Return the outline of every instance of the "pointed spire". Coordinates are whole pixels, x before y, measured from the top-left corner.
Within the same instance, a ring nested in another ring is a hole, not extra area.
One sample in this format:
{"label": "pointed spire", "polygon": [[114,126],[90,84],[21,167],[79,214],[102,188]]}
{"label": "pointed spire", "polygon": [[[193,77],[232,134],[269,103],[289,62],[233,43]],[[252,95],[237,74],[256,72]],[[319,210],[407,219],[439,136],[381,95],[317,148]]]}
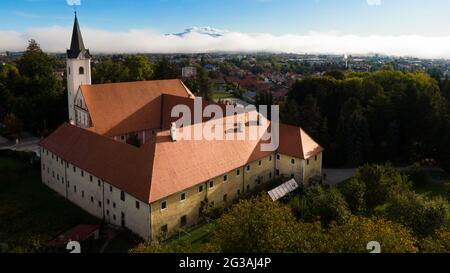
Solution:
{"label": "pointed spire", "polygon": [[80,28],[78,23],[77,14],[75,10],[75,19],[74,23],[72,36],[71,45],[70,49],[67,52],[67,56],[69,59],[73,59],[78,58],[79,54],[81,53],[85,54],[85,57],[90,58],[90,55],[89,50],[86,50],[83,40]]}

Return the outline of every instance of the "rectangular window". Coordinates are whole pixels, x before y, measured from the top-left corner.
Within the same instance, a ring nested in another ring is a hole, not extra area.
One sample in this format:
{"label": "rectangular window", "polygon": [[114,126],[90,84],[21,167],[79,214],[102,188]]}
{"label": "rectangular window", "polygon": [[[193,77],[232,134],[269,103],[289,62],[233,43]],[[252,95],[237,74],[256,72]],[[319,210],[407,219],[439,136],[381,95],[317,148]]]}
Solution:
{"label": "rectangular window", "polygon": [[139,201],[136,201],[136,209],[140,209],[140,205]]}
{"label": "rectangular window", "polygon": [[75,174],[76,170],[76,167],[74,165],[73,167],[73,171]]}
{"label": "rectangular window", "polygon": [[62,184],[64,184],[64,178],[62,178]]}
{"label": "rectangular window", "polygon": [[125,201],[125,195],[124,191],[121,191],[121,200],[124,201]]}
{"label": "rectangular window", "polygon": [[240,169],[238,169],[237,172],[237,176],[240,176]]}
{"label": "rectangular window", "polygon": [[277,160],[281,160],[279,159],[281,158],[279,154],[277,154]]}
{"label": "rectangular window", "polygon": [[116,204],[117,203],[113,202],[113,208],[116,208]]}
{"label": "rectangular window", "polygon": [[76,186],[74,186],[74,187],[74,191],[76,194],[77,190]]}
{"label": "rectangular window", "polygon": [[209,187],[212,188],[214,187],[214,181],[210,181],[209,183]]}
{"label": "rectangular window", "polygon": [[81,173],[81,176],[84,177],[84,171],[82,169]]}
{"label": "rectangular window", "polygon": [[260,160],[258,164],[259,164],[260,167],[262,165],[262,161]]}
{"label": "rectangular window", "polygon": [[106,210],[106,213],[109,217],[109,210]]}
{"label": "rectangular window", "polygon": [[163,210],[167,209],[167,201],[163,201],[161,204],[161,210]]}
{"label": "rectangular window", "polygon": [[199,186],[198,192],[200,193],[203,192],[203,185]]}
{"label": "rectangular window", "polygon": [[241,190],[237,190],[237,195],[240,196],[241,192]]}
{"label": "rectangular window", "polygon": [[295,159],[291,159],[291,164],[294,165],[295,163]]}
{"label": "rectangular window", "polygon": [[307,165],[309,165],[309,159],[307,159]]}
{"label": "rectangular window", "polygon": [[110,186],[110,192],[113,192],[113,188],[114,187]]}
{"label": "rectangular window", "polygon": [[187,216],[185,215],[181,217],[180,220],[180,226],[183,227],[187,225]]}
{"label": "rectangular window", "polygon": [[91,203],[95,202],[94,201],[94,197],[92,195],[91,197]]}
{"label": "rectangular window", "polygon": [[110,203],[110,200],[108,198],[107,200],[107,205],[111,204]]}
{"label": "rectangular window", "polygon": [[228,181],[228,178],[226,174],[223,179],[225,183],[226,182]]}
{"label": "rectangular window", "polygon": [[163,225],[161,228],[161,233],[167,233],[168,231],[168,225],[166,224],[167,225]]}
{"label": "rectangular window", "polygon": [[272,161],[272,156],[270,156],[269,159],[269,161]]}
{"label": "rectangular window", "polygon": [[181,201],[187,200],[186,199],[186,193],[181,193],[181,198],[180,196]]}
{"label": "rectangular window", "polygon": [[295,175],[293,174],[291,174],[291,179],[294,179]]}
{"label": "rectangular window", "polygon": [[98,202],[99,207],[103,206],[102,205],[101,201]]}
{"label": "rectangular window", "polygon": [[251,167],[250,165],[247,165],[246,170],[249,171],[250,171]]}
{"label": "rectangular window", "polygon": [[98,186],[101,187],[101,180],[98,180]]}
{"label": "rectangular window", "polygon": [[277,169],[276,172],[276,176],[280,176],[280,170]]}
{"label": "rectangular window", "polygon": [[270,172],[269,175],[269,179],[272,179],[272,172]]}
{"label": "rectangular window", "polygon": [[91,174],[90,177],[90,182],[93,182],[93,178]]}
{"label": "rectangular window", "polygon": [[315,160],[316,162],[318,158],[316,154],[315,156]]}

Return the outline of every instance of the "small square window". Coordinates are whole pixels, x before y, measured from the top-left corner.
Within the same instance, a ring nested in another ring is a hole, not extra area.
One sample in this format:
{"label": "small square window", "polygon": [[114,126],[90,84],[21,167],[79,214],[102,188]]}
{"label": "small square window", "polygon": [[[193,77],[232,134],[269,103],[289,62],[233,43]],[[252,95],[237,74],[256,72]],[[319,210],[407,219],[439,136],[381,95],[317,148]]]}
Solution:
{"label": "small square window", "polygon": [[226,174],[223,179],[225,183],[226,182],[228,181],[228,176]]}
{"label": "small square window", "polygon": [[167,201],[163,201],[161,204],[161,210],[163,210],[167,209]]}
{"label": "small square window", "polygon": [[185,215],[181,217],[180,220],[180,226],[183,227],[187,225],[187,216]]}
{"label": "small square window", "polygon": [[161,233],[167,233],[168,232],[168,228],[167,223],[165,226],[164,224],[161,228]]}
{"label": "small square window", "polygon": [[136,201],[136,209],[140,209],[140,205],[139,201]]}
{"label": "small square window", "polygon": [[198,192],[200,193],[203,192],[203,185],[199,186]]}
{"label": "small square window", "polygon": [[214,187],[214,181],[210,181],[209,183],[209,187],[212,188]]}
{"label": "small square window", "polygon": [[181,198],[180,196],[181,201],[187,200],[186,199],[186,193],[181,193]]}

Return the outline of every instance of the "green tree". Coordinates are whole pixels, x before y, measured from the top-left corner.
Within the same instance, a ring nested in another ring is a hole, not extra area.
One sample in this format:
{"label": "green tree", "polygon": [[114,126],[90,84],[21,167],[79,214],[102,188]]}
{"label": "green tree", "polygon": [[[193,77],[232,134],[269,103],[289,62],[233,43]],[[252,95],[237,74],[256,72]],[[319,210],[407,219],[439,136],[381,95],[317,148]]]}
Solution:
{"label": "green tree", "polygon": [[327,225],[334,221],[341,224],[347,221],[351,214],[350,210],[341,193],[335,188],[327,189],[320,187],[313,188],[307,191],[305,195],[299,197],[298,202],[293,204],[295,212],[298,218],[302,219],[308,222],[313,222],[319,219],[325,227]]}
{"label": "green tree", "polygon": [[162,57],[156,64],[154,68],[153,80],[157,80],[172,79],[178,78],[180,73],[177,70],[175,66],[173,66],[166,57]]}
{"label": "green tree", "polygon": [[272,201],[266,196],[261,196],[251,200],[242,200],[236,205],[232,207],[230,211],[222,216],[217,222],[217,228],[212,239],[213,244],[218,245],[222,252],[229,253],[266,253],[285,252],[292,249],[295,241],[296,229],[296,221],[289,207],[280,204]]}
{"label": "green tree", "polygon": [[344,197],[352,213],[356,215],[364,215],[366,211],[366,198],[365,200],[366,188],[365,183],[357,179],[352,179],[342,184],[338,187]]}
{"label": "green tree", "polygon": [[439,197],[431,199],[429,199],[412,191],[404,191],[400,192],[391,193],[385,213],[388,218],[399,222],[411,228],[416,234],[423,235],[429,235],[434,233],[436,229],[444,228],[448,228],[450,211],[450,207],[447,200]]}
{"label": "green tree", "polygon": [[210,100],[211,98],[212,86],[212,82],[203,68],[204,67],[199,67],[197,71],[197,78],[196,78],[198,90],[197,89],[197,94],[206,100]]}
{"label": "green tree", "polygon": [[131,81],[141,81],[148,80],[152,79],[153,75],[153,69],[149,61],[146,57],[142,56],[131,56],[127,58],[126,59],[124,63],[128,70],[128,80]]}
{"label": "green tree", "polygon": [[438,230],[432,235],[430,235],[425,238],[421,240],[420,245],[421,251],[427,253],[447,253],[447,255],[450,251],[450,232],[447,228],[442,228]]}
{"label": "green tree", "polygon": [[9,134],[14,137],[16,138],[20,138],[22,133],[23,126],[22,121],[18,118],[12,113],[10,113],[6,115],[4,119],[4,123]]}
{"label": "green tree", "polygon": [[397,223],[382,219],[374,219],[359,217],[351,217],[348,222],[342,225],[332,224],[329,230],[329,236],[334,239],[330,241],[332,252],[345,253],[365,253],[369,252],[366,248],[368,243],[372,241],[376,241],[380,243],[382,253],[413,253],[418,252],[417,241],[410,230]]}
{"label": "green tree", "polygon": [[300,114],[300,118],[299,122],[301,127],[309,134],[314,138],[318,139],[320,135],[319,133],[322,120],[320,109],[317,104],[317,100],[311,95],[307,95],[303,102],[299,108]]}

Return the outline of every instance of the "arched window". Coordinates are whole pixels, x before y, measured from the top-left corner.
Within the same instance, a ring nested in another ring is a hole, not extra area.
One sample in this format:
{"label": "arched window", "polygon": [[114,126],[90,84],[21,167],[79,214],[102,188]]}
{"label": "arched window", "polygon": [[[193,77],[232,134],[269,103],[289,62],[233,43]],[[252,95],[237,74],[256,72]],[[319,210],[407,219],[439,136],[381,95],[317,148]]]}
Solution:
{"label": "arched window", "polygon": [[80,67],[79,69],[79,73],[80,75],[84,75],[84,67]]}

